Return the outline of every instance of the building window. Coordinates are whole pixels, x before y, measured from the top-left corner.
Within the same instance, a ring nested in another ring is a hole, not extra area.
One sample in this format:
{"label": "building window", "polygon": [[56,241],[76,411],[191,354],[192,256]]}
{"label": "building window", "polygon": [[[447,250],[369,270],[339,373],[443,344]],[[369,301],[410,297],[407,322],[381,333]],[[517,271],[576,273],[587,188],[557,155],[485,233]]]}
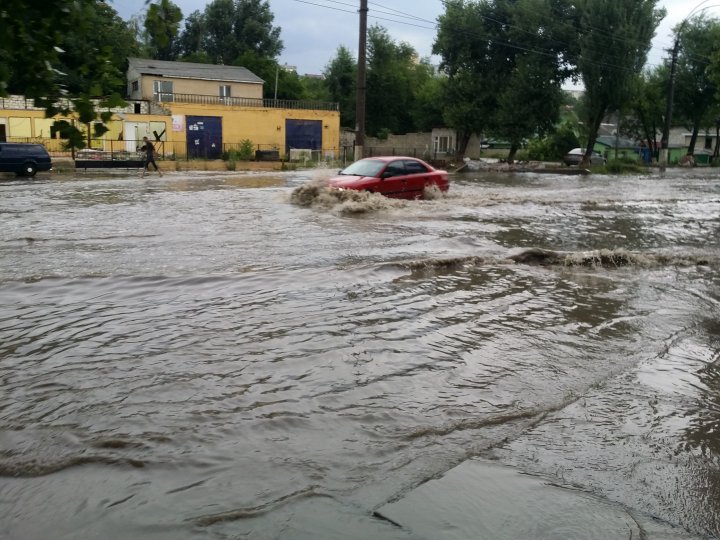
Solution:
{"label": "building window", "polygon": [[231,86],[229,85],[220,85],[219,88],[219,94],[220,98],[230,98],[231,96]]}
{"label": "building window", "polygon": [[712,144],[713,140],[712,137],[706,137],[705,142],[705,149],[707,150],[711,150],[712,148]]}
{"label": "building window", "polygon": [[452,146],[452,137],[448,136],[435,136],[434,141],[434,151],[437,153],[447,153]]}
{"label": "building window", "polygon": [[132,92],[137,92],[139,89],[139,83],[136,79],[136,81],[133,81],[131,85],[132,89]]}
{"label": "building window", "polygon": [[155,80],[153,86],[153,95],[155,101],[164,102],[173,102],[173,81],[167,81]]}

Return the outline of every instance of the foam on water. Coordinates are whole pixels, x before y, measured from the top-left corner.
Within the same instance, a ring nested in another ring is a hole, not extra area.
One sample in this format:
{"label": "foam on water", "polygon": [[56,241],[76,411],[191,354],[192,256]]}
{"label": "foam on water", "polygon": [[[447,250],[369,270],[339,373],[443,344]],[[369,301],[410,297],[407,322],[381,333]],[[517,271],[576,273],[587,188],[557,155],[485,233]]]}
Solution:
{"label": "foam on water", "polygon": [[302,185],[294,189],[290,196],[290,202],[299,206],[321,208],[339,214],[359,214],[372,213],[391,209],[402,208],[408,205],[405,201],[387,198],[377,193],[352,190],[342,190],[328,187],[326,182],[322,180],[315,180]]}

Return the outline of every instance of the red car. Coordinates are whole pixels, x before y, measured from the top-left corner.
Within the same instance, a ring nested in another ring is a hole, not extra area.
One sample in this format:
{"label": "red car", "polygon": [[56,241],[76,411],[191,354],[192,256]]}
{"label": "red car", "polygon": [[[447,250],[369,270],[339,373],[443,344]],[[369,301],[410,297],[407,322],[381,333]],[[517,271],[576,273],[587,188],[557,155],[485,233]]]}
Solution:
{"label": "red car", "polygon": [[339,175],[329,180],[330,187],[363,191],[376,192],[388,197],[408,199],[417,199],[424,197],[424,189],[435,185],[443,192],[447,191],[449,187],[448,172],[436,169],[427,163],[419,159],[410,157],[388,156],[367,158],[357,161],[339,172]]}

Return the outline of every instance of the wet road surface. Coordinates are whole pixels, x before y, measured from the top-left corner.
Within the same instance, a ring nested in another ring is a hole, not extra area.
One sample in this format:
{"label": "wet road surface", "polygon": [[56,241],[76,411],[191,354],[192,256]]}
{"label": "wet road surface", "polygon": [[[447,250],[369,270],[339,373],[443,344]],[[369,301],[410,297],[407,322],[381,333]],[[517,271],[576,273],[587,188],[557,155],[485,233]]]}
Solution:
{"label": "wet road surface", "polygon": [[720,177],[708,169],[638,177],[473,174],[455,177],[448,196],[421,201],[390,201],[374,194],[332,193],[312,187],[331,171],[264,174],[173,173],[162,177],[39,177],[33,181],[6,179],[0,186],[0,538],[415,538],[410,531],[373,517],[374,510],[475,456],[499,462],[703,537],[720,537]]}

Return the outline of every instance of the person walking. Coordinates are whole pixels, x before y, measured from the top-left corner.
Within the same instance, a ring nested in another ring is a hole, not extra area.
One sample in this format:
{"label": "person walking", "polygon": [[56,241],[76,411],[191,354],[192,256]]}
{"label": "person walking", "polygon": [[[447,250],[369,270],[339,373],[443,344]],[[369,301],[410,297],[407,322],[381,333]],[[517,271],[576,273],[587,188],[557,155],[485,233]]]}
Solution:
{"label": "person walking", "polygon": [[148,172],[150,163],[152,164],[157,172],[162,177],[163,175],[156,163],[154,158],[155,150],[153,144],[149,140],[146,135],[143,139],[143,144],[140,148],[140,150],[145,152],[144,166],[143,168],[142,177],[145,177],[146,172]]}

